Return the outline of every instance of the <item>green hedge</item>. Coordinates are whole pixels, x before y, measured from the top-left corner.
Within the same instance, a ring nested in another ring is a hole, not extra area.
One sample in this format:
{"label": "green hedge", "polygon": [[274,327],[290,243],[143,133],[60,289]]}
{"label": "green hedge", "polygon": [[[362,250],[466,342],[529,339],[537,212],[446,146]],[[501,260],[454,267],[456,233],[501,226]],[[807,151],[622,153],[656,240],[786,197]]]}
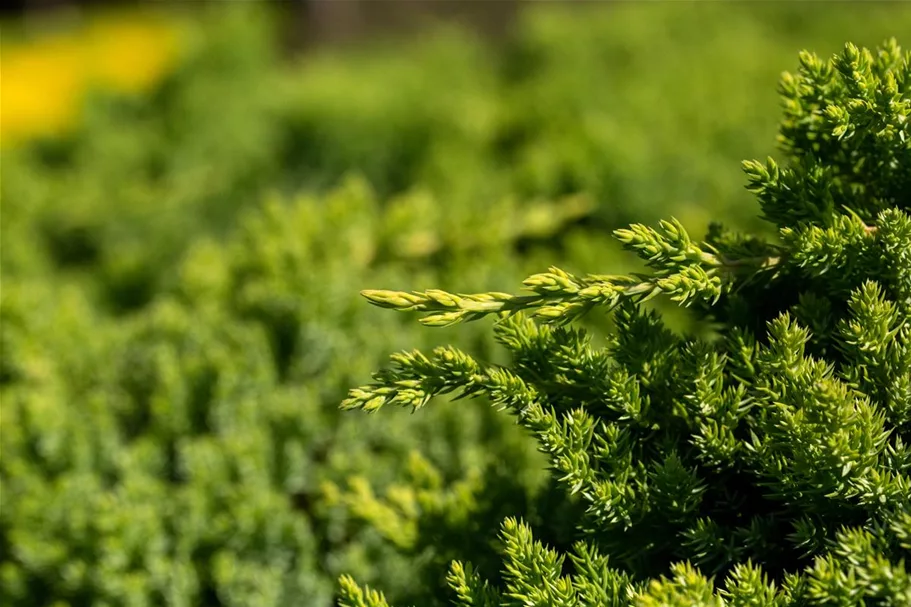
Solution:
{"label": "green hedge", "polygon": [[[273,46],[274,20],[256,9],[219,10],[200,19],[186,63],[152,94],[137,100],[99,96],[87,107],[85,125],[71,136],[2,151],[0,417],[0,578],[5,604],[330,605],[340,572],[381,585],[396,602],[432,605],[449,560],[468,557],[495,576],[500,562],[488,539],[505,516],[522,515],[547,539],[567,536],[558,513],[570,507],[551,483],[533,443],[494,410],[453,406],[419,416],[387,415],[370,425],[336,410],[348,387],[362,382],[391,349],[435,347],[443,337],[362,305],[357,290],[377,283],[411,288],[490,289],[557,263],[571,271],[615,258],[618,270],[637,268],[608,238],[608,230],[632,216],[646,219],[670,208],[689,225],[711,214],[744,223],[754,214],[732,161],[766,152],[777,114],[772,85],[799,47],[834,52],[847,38],[868,44],[911,24],[911,10],[899,4],[830,7],[782,4],[680,6],[666,3],[577,9],[546,5],[526,11],[511,38],[496,49],[460,30],[284,60]],[[498,359],[479,326],[459,333],[455,344],[483,359]]]}

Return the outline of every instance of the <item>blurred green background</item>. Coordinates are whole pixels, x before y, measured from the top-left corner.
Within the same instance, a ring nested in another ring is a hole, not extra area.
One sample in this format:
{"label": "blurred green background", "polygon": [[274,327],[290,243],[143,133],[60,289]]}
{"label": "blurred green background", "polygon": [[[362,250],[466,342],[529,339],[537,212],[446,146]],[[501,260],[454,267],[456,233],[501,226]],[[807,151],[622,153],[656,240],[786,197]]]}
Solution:
{"label": "blurred green background", "polygon": [[[449,559],[469,558],[497,576],[496,531],[505,515],[524,516],[555,547],[569,544],[572,507],[553,490],[532,443],[505,416],[474,402],[439,403],[418,415],[390,411],[368,419],[336,410],[348,388],[365,383],[392,351],[452,343],[485,360],[501,361],[484,322],[445,331],[422,328],[413,318],[372,308],[357,295],[364,288],[515,291],[524,277],[554,264],[574,272],[617,273],[637,267],[610,240],[616,226],[674,216],[699,235],[710,221],[761,231],[738,162],[775,153],[778,74],[795,67],[801,48],[829,56],[849,40],[867,46],[911,31],[911,3],[726,3],[326,2],[138,4],[127,10],[28,7],[3,22],[0,104],[0,592],[3,605],[332,605],[337,575],[348,572],[401,604],[443,605],[442,580]],[[607,321],[595,315],[585,321],[597,338]],[[678,313],[673,326],[684,330],[689,321]]]}

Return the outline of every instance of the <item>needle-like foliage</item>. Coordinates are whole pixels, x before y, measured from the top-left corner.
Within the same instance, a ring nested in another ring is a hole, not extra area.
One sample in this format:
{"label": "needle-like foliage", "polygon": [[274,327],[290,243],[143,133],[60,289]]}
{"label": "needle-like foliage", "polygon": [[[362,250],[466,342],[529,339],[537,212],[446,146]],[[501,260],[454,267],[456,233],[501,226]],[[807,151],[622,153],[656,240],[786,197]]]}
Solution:
{"label": "needle-like foliage", "polygon": [[[732,233],[714,224],[703,242],[694,239],[677,220],[615,231],[616,239],[647,262],[646,274],[577,276],[553,267],[524,281],[528,294],[364,291],[366,299],[381,307],[426,313],[421,322],[436,327],[496,316],[495,337],[513,356],[509,366],[492,365],[452,347],[396,354],[370,385],[351,390],[341,407],[372,412],[391,404],[419,409],[436,395],[483,396],[506,410],[535,437],[569,498],[582,506],[583,514],[574,522],[578,542],[567,552],[536,540],[533,527],[512,517],[502,524],[502,579],[488,582],[468,564],[454,562],[447,580],[456,606],[688,606],[911,605],[911,165],[911,56],[891,40],[872,51],[849,44],[829,61],[803,52],[797,72],[781,77],[784,116],[779,135],[786,161],[746,162],[742,165],[763,216],[781,236],[774,242]],[[713,327],[708,336],[677,335],[643,301],[667,295]],[[584,330],[571,326],[582,314],[612,313],[615,327],[605,347],[595,347]],[[363,591],[344,577],[341,605],[386,605],[382,595]]]}

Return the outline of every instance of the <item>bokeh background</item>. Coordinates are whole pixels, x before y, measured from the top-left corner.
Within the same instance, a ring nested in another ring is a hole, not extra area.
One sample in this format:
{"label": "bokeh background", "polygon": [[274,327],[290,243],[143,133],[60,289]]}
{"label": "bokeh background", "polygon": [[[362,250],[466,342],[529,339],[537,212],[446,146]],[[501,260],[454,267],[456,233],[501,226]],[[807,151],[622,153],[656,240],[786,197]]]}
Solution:
{"label": "bokeh background", "polygon": [[[675,215],[697,235],[712,222],[763,232],[738,162],[775,154],[779,74],[796,66],[802,48],[829,56],[849,41],[868,46],[911,32],[911,4],[900,2],[603,2],[599,3],[362,1],[107,3],[28,0],[3,9],[0,80],[0,603],[7,605],[331,605],[341,572],[382,589],[398,604],[445,605],[442,580],[450,558],[470,559],[495,580],[498,569],[496,530],[504,516],[523,516],[554,547],[569,545],[573,507],[551,485],[531,441],[504,415],[479,402],[439,402],[416,415],[393,410],[371,417],[337,411],[348,388],[365,383],[393,351],[452,343],[487,361],[503,362],[485,321],[442,331],[423,328],[413,318],[370,307],[357,294],[363,288],[515,291],[524,277],[554,264],[574,272],[618,273],[637,269],[609,237],[613,228]],[[584,321],[597,341],[610,328],[607,320],[595,314]],[[697,330],[681,312],[667,309],[674,330]]]}

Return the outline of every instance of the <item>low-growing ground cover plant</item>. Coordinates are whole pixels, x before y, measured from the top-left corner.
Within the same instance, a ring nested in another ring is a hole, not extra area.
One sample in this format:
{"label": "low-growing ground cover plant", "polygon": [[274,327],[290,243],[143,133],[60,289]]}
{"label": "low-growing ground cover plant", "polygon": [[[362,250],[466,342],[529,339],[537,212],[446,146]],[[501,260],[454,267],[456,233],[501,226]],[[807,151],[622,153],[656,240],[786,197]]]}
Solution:
{"label": "low-growing ground cover plant", "polygon": [[[368,385],[351,390],[341,407],[373,412],[391,404],[421,410],[434,396],[486,397],[534,435],[572,509],[572,545],[544,542],[531,524],[511,516],[501,524],[502,566],[497,575],[468,562],[453,562],[447,578],[454,604],[462,606],[686,606],[911,605],[911,55],[891,39],[872,51],[849,44],[829,61],[804,51],[798,72],[781,77],[784,112],[779,139],[787,161],[745,162],[743,168],[764,219],[778,231],[777,240],[752,237],[713,224],[704,240],[695,240],[676,219],[617,230],[614,236],[649,265],[645,273],[576,275],[554,268],[524,280],[525,296],[497,292],[463,295],[441,291],[364,291],[365,298],[381,307],[424,313],[423,325],[443,326],[495,316],[495,340],[512,355],[510,364],[493,364],[453,346],[402,352]],[[654,297],[668,297],[712,325],[708,336],[670,332],[660,315],[642,305]],[[341,577],[341,606],[380,607],[388,604],[380,592],[360,588],[350,576]],[[574,321],[608,310],[615,326],[601,348]]]}
{"label": "low-growing ground cover plant", "polygon": [[[488,408],[433,408],[421,415],[387,414],[368,425],[336,409],[347,390],[381,364],[390,349],[451,344],[487,362],[508,362],[479,322],[451,337],[361,304],[357,290],[374,281],[410,289],[499,288],[552,263],[573,273],[603,263],[621,273],[637,270],[604,231],[635,212],[659,216],[678,200],[684,225],[707,213],[730,216],[741,188],[725,161],[764,147],[775,95],[756,97],[781,69],[775,58],[805,42],[823,50],[851,36],[874,40],[911,19],[907,6],[851,7],[825,13],[788,5],[719,5],[695,11],[616,4],[579,13],[545,4],[530,11],[500,49],[454,29],[413,41],[319,53],[294,62],[279,58],[262,4],[232,5],[189,31],[182,63],[146,96],[93,98],[80,125],[65,135],[1,151],[0,270],[0,605],[331,605],[338,575],[347,572],[401,604],[442,605],[449,599],[442,584],[450,560],[468,561],[493,580],[501,565],[493,538],[502,519],[518,513],[549,546],[569,546],[580,509],[546,473],[541,454],[509,417]],[[609,336],[610,318],[593,314],[579,320],[596,342]]]}

